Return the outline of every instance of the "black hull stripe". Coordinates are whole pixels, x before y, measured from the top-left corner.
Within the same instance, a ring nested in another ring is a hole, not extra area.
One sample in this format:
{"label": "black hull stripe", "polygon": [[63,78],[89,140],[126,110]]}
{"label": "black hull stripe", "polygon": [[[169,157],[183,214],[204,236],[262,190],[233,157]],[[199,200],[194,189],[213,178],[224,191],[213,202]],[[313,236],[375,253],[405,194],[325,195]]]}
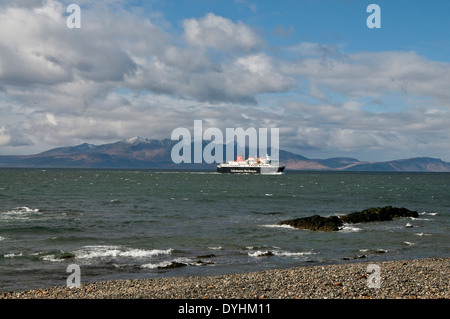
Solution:
{"label": "black hull stripe", "polygon": [[[217,167],[217,172],[222,173],[240,173],[257,174],[261,174],[261,168],[259,167]],[[281,166],[282,167],[278,167],[277,173],[281,173],[283,172],[285,167]]]}

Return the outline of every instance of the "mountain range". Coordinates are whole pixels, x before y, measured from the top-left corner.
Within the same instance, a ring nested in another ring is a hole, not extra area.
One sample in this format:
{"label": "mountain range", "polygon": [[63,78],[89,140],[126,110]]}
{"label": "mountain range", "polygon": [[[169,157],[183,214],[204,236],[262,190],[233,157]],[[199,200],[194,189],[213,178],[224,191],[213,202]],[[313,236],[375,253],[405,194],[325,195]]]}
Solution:
{"label": "mountain range", "polygon": [[[14,155],[0,156],[0,167],[61,168],[115,168],[170,169],[208,169],[215,170],[216,164],[200,163],[202,164],[188,163],[175,164],[172,160],[171,155],[172,148],[179,142],[167,139],[161,140],[134,137],[109,144],[97,145],[84,143],[80,145],[56,148],[33,155]],[[435,158],[421,157],[380,162],[364,162],[354,158],[340,157],[325,159],[312,159],[280,149],[279,154],[281,164],[286,166],[286,170],[335,171],[381,171],[414,172],[450,172],[450,163]],[[245,154],[248,155],[248,147]],[[204,142],[203,147],[208,143]]]}

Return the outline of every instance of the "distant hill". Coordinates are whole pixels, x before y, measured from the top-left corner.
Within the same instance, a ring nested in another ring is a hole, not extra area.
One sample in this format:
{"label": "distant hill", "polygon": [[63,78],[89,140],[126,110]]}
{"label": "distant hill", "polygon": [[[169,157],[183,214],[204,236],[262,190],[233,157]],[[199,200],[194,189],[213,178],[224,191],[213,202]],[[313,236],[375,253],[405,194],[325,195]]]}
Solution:
{"label": "distant hill", "polygon": [[[138,168],[161,169],[215,169],[216,164],[194,164],[192,159],[190,164],[176,164],[172,162],[171,153],[173,147],[179,141],[149,139],[138,137],[134,137],[113,143],[100,145],[84,144],[73,146],[55,148],[35,155],[17,156],[0,156],[0,167],[75,168]],[[396,160],[385,162],[362,162],[355,158],[339,157],[327,159],[311,159],[287,151],[279,150],[281,164],[286,165],[287,170],[351,171],[379,171],[402,172],[450,172],[450,163],[434,158],[424,157]],[[245,154],[248,155],[248,148]],[[209,143],[204,142],[204,146]]]}

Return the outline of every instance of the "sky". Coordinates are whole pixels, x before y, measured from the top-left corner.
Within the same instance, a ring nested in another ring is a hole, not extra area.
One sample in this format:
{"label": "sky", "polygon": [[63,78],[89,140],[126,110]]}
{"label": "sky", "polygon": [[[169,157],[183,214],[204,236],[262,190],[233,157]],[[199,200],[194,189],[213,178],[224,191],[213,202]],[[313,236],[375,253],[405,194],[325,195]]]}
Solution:
{"label": "sky", "polygon": [[[182,126],[193,132],[194,120],[203,120],[203,130],[213,126],[225,132],[227,128],[279,128],[280,148],[311,158],[351,157],[366,161],[381,161],[424,156],[450,161],[450,1],[394,0],[287,0],[281,1],[257,0],[175,0],[126,1],[118,0],[78,1],[36,0],[0,1],[0,155],[17,155],[34,154],[56,147],[85,143],[104,144],[136,136],[159,139],[170,138],[173,130]],[[75,21],[67,9],[71,3],[80,6],[80,28],[70,28],[66,20]],[[379,6],[380,28],[369,28],[367,21],[374,12],[366,9],[371,3]]]}

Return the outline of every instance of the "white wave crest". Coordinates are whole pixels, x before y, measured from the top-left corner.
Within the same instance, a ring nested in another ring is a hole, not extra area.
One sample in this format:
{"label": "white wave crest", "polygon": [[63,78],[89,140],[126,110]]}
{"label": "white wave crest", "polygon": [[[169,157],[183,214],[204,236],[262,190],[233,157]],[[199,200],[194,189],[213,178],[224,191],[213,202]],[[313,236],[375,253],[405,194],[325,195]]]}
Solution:
{"label": "white wave crest", "polygon": [[420,233],[415,233],[416,236],[431,236],[431,234],[427,234],[422,232]]}
{"label": "white wave crest", "polygon": [[434,216],[438,214],[437,212],[423,212],[418,214],[423,215],[425,215]]}
{"label": "white wave crest", "polygon": [[275,250],[255,250],[257,251],[252,251],[248,252],[248,256],[252,257],[273,256],[293,257],[300,256],[318,254],[314,252],[294,252]]}
{"label": "white wave crest", "polygon": [[4,220],[12,219],[15,220],[25,220],[29,219],[30,216],[34,214],[39,213],[40,210],[36,208],[31,208],[24,206],[20,207],[17,207],[11,210],[0,212],[0,218]]}
{"label": "white wave crest", "polygon": [[258,225],[261,227],[274,228],[278,228],[293,229],[297,229],[294,227],[289,225],[283,224],[285,225],[269,224],[267,225]]}
{"label": "white wave crest", "polygon": [[13,253],[10,253],[4,254],[4,257],[7,258],[12,258],[16,257],[23,256],[22,252],[21,252],[17,254]]}
{"label": "white wave crest", "polygon": [[434,219],[424,218],[416,218],[412,220],[426,221],[431,221]]}
{"label": "white wave crest", "polygon": [[21,206],[23,207],[17,207],[10,211],[5,212],[8,214],[21,214],[30,213],[39,212],[39,209],[35,208],[37,209],[30,208],[26,206]]}
{"label": "white wave crest", "polygon": [[124,257],[133,258],[142,258],[151,257],[164,254],[170,254],[172,251],[172,249],[161,250],[157,249],[149,250],[129,248],[118,246],[96,245],[91,246],[84,246],[83,249],[79,250],[75,252],[75,257],[78,259],[108,258]]}
{"label": "white wave crest", "polygon": [[223,247],[221,246],[211,246],[209,247],[208,248],[208,249],[215,250],[223,250]]}
{"label": "white wave crest", "polygon": [[169,266],[172,262],[173,261],[162,261],[164,262],[154,263],[149,263],[141,265],[141,268],[153,269],[162,268]]}
{"label": "white wave crest", "polygon": [[64,261],[64,259],[58,258],[53,254],[49,254],[51,255],[46,255],[41,257],[42,260],[53,262],[60,262]]}
{"label": "white wave crest", "polygon": [[165,268],[175,263],[179,264],[192,266],[201,264],[187,257],[179,257],[172,260],[162,261],[163,262],[149,263],[141,265],[141,268],[154,269],[161,268]]}
{"label": "white wave crest", "polygon": [[273,255],[273,252],[272,252],[268,250],[262,251],[263,250],[260,250],[256,251],[248,252],[248,255],[251,257],[255,257],[266,256]]}
{"label": "white wave crest", "polygon": [[289,257],[293,256],[293,257],[297,256],[314,255],[318,253],[313,252],[298,252],[280,251],[276,251],[273,253],[277,256],[285,256]]}
{"label": "white wave crest", "polygon": [[362,229],[357,227],[348,225],[349,224],[346,224],[339,229],[340,232],[347,233],[358,232],[362,230]]}

